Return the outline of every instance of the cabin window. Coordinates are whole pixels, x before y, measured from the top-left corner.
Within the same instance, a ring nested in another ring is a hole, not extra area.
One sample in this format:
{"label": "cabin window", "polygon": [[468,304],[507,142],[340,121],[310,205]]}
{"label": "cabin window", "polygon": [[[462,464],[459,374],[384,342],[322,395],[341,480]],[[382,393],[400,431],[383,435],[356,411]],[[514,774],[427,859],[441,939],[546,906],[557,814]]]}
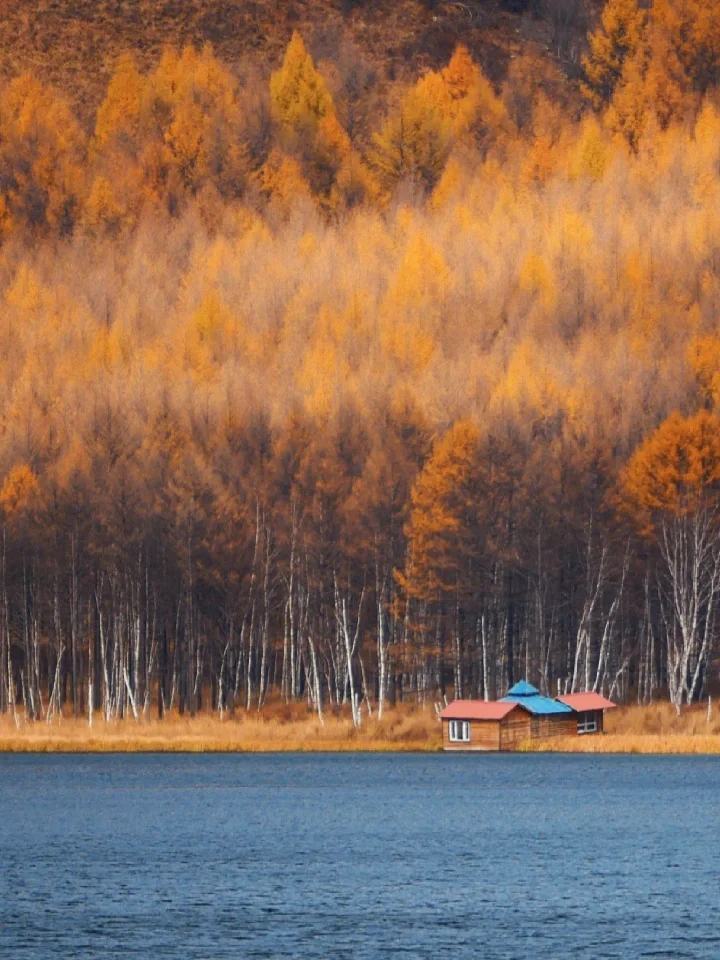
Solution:
{"label": "cabin window", "polygon": [[469,721],[453,720],[449,724],[449,738],[451,742],[470,742],[470,725]]}
{"label": "cabin window", "polygon": [[577,730],[578,734],[585,734],[597,732],[597,714],[594,712],[587,712],[578,715],[578,721]]}

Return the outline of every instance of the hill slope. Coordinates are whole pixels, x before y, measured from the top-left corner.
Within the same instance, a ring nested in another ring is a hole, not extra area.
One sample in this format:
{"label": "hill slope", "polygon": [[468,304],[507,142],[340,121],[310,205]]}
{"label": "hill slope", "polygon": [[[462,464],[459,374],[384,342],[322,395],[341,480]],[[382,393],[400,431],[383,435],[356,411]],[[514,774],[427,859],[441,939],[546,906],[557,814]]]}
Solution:
{"label": "hill slope", "polygon": [[[493,80],[503,76],[508,59],[522,52],[551,59],[552,28],[547,19],[506,11],[497,0],[470,0],[466,3],[446,0],[222,0],[5,0],[5,11],[0,22],[0,69],[6,77],[30,70],[63,91],[83,119],[88,120],[101,100],[114,60],[120,52],[131,48],[144,65],[154,61],[164,46],[211,43],[222,60],[233,65],[249,54],[265,64],[276,64],[294,28],[301,31],[316,55],[332,57],[343,39],[349,39],[374,63],[381,77],[392,80],[447,61],[456,43],[463,41]],[[567,57],[576,57],[584,26],[580,17]]]}

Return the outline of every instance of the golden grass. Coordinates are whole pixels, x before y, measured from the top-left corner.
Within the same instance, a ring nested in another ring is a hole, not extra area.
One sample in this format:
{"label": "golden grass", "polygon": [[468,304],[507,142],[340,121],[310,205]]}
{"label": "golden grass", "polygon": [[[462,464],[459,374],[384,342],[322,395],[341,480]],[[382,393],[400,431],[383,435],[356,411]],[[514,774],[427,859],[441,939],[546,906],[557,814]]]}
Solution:
{"label": "golden grass", "polygon": [[[18,728],[11,716],[0,717],[0,752],[301,752],[320,751],[435,752],[441,750],[441,730],[433,709],[406,705],[387,710],[382,720],[364,717],[360,728],[355,730],[348,712],[327,713],[323,723],[303,705],[271,704],[262,711],[239,712],[221,719],[216,715],[201,714],[193,718],[174,713],[162,719],[112,721],[106,724],[98,713],[92,730],[85,721],[63,717],[51,722],[25,722],[20,714]],[[526,742],[520,749],[529,752],[661,754],[720,754],[720,710],[714,711],[708,724],[706,706],[686,708],[679,717],[671,704],[658,703],[648,707],[625,707],[607,713],[605,735]]]}
{"label": "golden grass", "polygon": [[720,754],[720,735],[680,734],[661,735],[655,734],[639,735],[607,734],[603,736],[589,736],[573,738],[557,738],[545,740],[527,741],[521,745],[520,750],[524,752],[580,753],[589,754],[655,754],[659,755],[682,754]]}
{"label": "golden grass", "polygon": [[680,716],[670,703],[662,702],[647,706],[634,706],[618,708],[605,714],[605,735],[531,741],[523,744],[522,749],[528,752],[618,753],[639,754],[720,754],[720,709],[714,705],[709,722],[707,705],[699,705],[683,709]]}
{"label": "golden grass", "polygon": [[84,721],[77,721],[66,717],[52,722],[21,723],[18,729],[12,717],[0,717],[0,752],[192,752],[429,751],[441,749],[440,726],[431,707],[425,709],[400,707],[386,711],[382,720],[364,717],[360,729],[354,729],[350,716],[327,714],[323,723],[303,706],[272,706],[263,711],[239,712],[234,716],[198,715],[194,718],[172,714],[161,720],[150,719],[137,722],[131,719],[106,722],[96,714],[93,729]]}

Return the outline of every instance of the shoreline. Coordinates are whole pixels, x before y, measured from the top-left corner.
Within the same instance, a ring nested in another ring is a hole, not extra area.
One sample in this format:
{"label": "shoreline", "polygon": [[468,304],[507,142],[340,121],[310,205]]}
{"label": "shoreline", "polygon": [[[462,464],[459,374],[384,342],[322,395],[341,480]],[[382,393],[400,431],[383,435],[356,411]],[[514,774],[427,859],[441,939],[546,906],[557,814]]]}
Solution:
{"label": "shoreline", "polygon": [[171,741],[145,742],[136,745],[119,746],[107,741],[99,741],[84,745],[77,745],[70,742],[60,743],[49,742],[26,742],[0,745],[0,755],[23,754],[88,755],[115,754],[234,754],[238,755],[257,754],[358,753],[405,753],[424,754],[443,753],[442,748],[392,743],[384,744],[350,744],[342,741],[311,745],[270,746],[261,744],[248,744],[233,746],[224,746],[192,741]]}
{"label": "shoreline", "polygon": [[[395,753],[437,755],[444,754],[441,745],[405,744],[394,742],[375,743],[371,742],[328,741],[311,744],[272,745],[264,743],[221,744],[191,739],[170,740],[162,739],[144,739],[138,742],[119,744],[112,739],[98,739],[82,743],[54,738],[19,738],[0,742],[0,755],[77,755],[142,754],[232,754],[239,755],[262,754],[357,753]],[[592,746],[578,746],[573,743],[527,742],[514,751],[504,751],[503,754],[541,754],[627,756],[720,756],[720,737],[650,737],[638,743],[636,737],[608,736],[596,740]],[[465,753],[458,751],[463,756],[501,755],[500,751],[478,751]]]}
{"label": "shoreline", "polygon": [[[193,718],[175,713],[162,718],[105,720],[97,716],[91,729],[86,719],[58,718],[52,721],[26,721],[24,717],[0,716],[0,753],[106,754],[111,753],[342,753],[357,752],[442,754],[441,728],[432,708],[406,705],[387,710],[380,721],[376,716],[364,717],[361,727],[355,728],[348,714],[328,712],[323,722],[301,705],[273,705],[260,712],[240,712],[222,717],[200,713]],[[516,752],[527,753],[685,755],[720,755],[720,717],[708,719],[705,707],[687,707],[679,717],[669,703],[659,703],[644,707],[623,707],[609,713],[605,734],[524,742]]]}

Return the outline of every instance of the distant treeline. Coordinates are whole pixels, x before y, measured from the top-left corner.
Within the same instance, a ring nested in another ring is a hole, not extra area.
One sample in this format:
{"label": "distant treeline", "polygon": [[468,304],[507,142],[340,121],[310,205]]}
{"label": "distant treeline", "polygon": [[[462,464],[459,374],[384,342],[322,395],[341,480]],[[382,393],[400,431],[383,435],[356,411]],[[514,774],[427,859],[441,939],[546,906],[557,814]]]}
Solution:
{"label": "distant treeline", "polygon": [[712,4],[611,0],[588,44],[580,112],[543,92],[519,57],[501,89],[495,89],[461,46],[445,68],[390,96],[376,125],[359,62],[315,64],[297,35],[268,82],[219,63],[210,50],[168,52],[151,74],[142,74],[128,55],[119,62],[89,138],[60,99],[26,75],[0,91],[0,708],[41,718],[61,710],[117,714],[258,707],[269,699],[306,699],[319,711],[345,702],[358,712],[400,699],[498,695],[523,675],[546,691],[596,689],[620,699],[669,696],[678,707],[708,692],[718,648],[720,401],[720,113],[715,105],[720,17],[705,16]]}

